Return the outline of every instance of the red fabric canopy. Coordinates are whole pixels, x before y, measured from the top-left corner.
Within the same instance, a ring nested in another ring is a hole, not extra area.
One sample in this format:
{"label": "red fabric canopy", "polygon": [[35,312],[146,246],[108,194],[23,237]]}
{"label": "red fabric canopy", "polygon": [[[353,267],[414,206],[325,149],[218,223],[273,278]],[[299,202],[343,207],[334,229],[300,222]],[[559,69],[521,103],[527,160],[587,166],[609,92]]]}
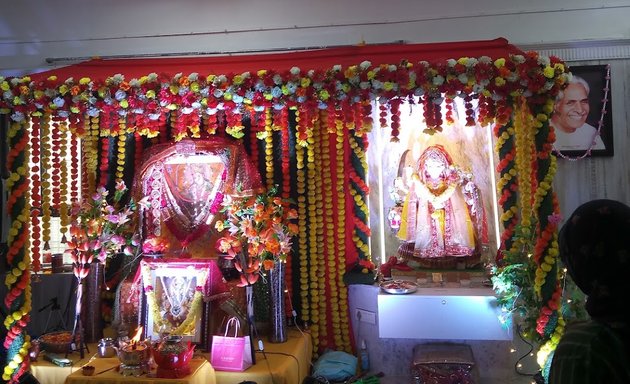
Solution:
{"label": "red fabric canopy", "polygon": [[167,58],[113,59],[95,59],[73,65],[31,75],[35,81],[55,75],[60,79],[88,77],[95,79],[102,79],[118,74],[123,74],[126,79],[138,78],[153,72],[172,75],[181,72],[186,75],[195,72],[202,75],[213,74],[241,73],[248,71],[254,72],[263,69],[280,71],[287,70],[295,66],[304,70],[317,69],[327,69],[337,65],[347,66],[356,65],[365,60],[370,61],[373,65],[386,64],[398,64],[403,58],[411,62],[426,61],[435,61],[465,57],[473,57],[488,56],[494,59],[511,55],[524,53],[502,37],[492,40],[446,43],[365,45],[284,53],[262,54]]}

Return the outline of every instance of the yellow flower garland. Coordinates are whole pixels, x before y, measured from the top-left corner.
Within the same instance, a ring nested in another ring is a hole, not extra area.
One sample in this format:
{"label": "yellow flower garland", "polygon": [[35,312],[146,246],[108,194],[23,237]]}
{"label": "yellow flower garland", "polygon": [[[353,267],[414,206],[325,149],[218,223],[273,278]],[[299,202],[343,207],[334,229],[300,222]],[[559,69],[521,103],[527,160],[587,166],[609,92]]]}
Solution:
{"label": "yellow flower garland", "polygon": [[[42,191],[42,217],[41,221],[42,229],[42,239],[44,246],[44,251],[49,252],[49,245],[51,238],[51,220],[52,212],[51,208],[52,194],[51,173],[47,171],[42,173],[42,179],[41,183]],[[43,117],[41,127],[41,170],[50,170],[52,167],[51,133],[50,128],[50,114],[45,114]]]}
{"label": "yellow flower garland", "polygon": [[[169,331],[170,334],[177,335],[183,335],[188,334],[194,330],[197,319],[201,316],[203,295],[200,289],[197,289],[192,299],[188,314],[185,320],[176,328]],[[156,299],[154,290],[150,289],[145,291],[148,306],[153,318],[153,322],[157,325],[158,329],[164,329],[168,324],[162,317],[159,306]],[[151,268],[147,263],[143,263],[142,268],[142,273],[143,285],[146,287],[150,286],[151,278]],[[203,287],[207,279],[207,271],[197,271],[197,287]]]}
{"label": "yellow flower garland", "polygon": [[117,139],[117,144],[116,167],[115,178],[117,184],[123,180],[125,167],[126,141],[127,137],[126,132],[126,120],[122,117],[118,121],[119,125],[119,129]]}
{"label": "yellow flower garland", "polygon": [[[313,200],[309,201],[310,207],[314,207],[315,214],[314,231],[314,237],[311,241],[311,247],[316,249],[316,263],[312,264],[320,276],[312,280],[317,282],[320,293],[320,298],[325,297],[326,287],[326,282],[320,272],[325,271],[325,267],[326,261],[324,257],[326,248],[323,241],[324,237],[324,215],[322,189],[322,177],[321,170],[313,165],[314,173],[308,177],[314,179],[314,193]],[[326,131],[320,128],[320,120],[316,118],[313,122],[313,128],[317,130],[318,134],[314,135],[311,129],[309,139],[309,143],[313,148],[313,157],[321,161],[322,155],[322,138],[326,137]],[[320,319],[326,325],[326,301],[320,299],[318,311],[320,315]]]}
{"label": "yellow flower garland", "polygon": [[347,317],[347,311],[343,311],[343,306],[339,303],[347,303],[347,297],[346,287],[343,281],[343,274],[345,271],[345,255],[346,249],[345,242],[346,238],[345,225],[346,214],[345,209],[345,170],[344,125],[339,114],[336,120],[336,188],[338,205],[336,247],[336,255],[331,253],[328,255],[330,279],[332,318],[335,346],[349,352],[352,350],[349,342],[349,336],[345,330],[348,326]]}

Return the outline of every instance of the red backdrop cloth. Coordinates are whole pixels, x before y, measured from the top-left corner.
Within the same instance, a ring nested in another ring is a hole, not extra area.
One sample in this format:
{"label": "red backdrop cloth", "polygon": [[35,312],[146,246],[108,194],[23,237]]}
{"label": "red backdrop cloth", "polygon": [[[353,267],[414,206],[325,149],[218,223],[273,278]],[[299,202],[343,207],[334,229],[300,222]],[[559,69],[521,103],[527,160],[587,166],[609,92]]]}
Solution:
{"label": "red backdrop cloth", "polygon": [[189,57],[148,58],[128,59],[94,59],[76,64],[31,75],[32,79],[36,81],[55,75],[62,80],[71,77],[78,81],[81,77],[89,77],[93,79],[102,79],[118,74],[123,74],[126,79],[137,78],[153,72],[160,74],[174,74],[178,73],[189,74],[195,72],[202,75],[213,74],[241,73],[248,71],[254,72],[263,69],[281,71],[288,70],[293,67],[298,67],[303,70],[331,68],[335,65],[349,66],[356,65],[365,60],[370,61],[373,65],[386,64],[397,64],[402,60],[407,60],[413,63],[423,60],[430,62],[463,57],[473,57],[488,56],[495,59],[523,52],[503,38],[499,38],[492,40],[439,43],[411,44],[362,45],[283,53]]}

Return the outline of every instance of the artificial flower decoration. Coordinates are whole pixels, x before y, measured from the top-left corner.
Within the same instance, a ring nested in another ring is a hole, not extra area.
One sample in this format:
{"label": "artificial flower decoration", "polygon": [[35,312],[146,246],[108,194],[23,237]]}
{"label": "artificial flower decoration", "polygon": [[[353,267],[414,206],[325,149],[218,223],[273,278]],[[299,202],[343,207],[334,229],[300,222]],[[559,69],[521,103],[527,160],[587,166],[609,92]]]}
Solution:
{"label": "artificial flower decoration", "polygon": [[290,200],[276,196],[278,190],[274,186],[268,192],[253,196],[241,198],[226,197],[223,203],[226,220],[216,222],[216,230],[227,233],[217,241],[216,247],[228,259],[235,259],[234,263],[241,276],[240,286],[251,285],[257,281],[262,268],[266,270],[273,269],[276,262],[284,262],[292,247],[292,239],[298,232],[298,227],[296,223],[297,213],[291,206]]}
{"label": "artificial flower decoration", "polygon": [[128,189],[123,181],[118,181],[111,205],[108,201],[109,191],[103,187],[99,187],[94,195],[80,203],[74,205],[71,212],[72,224],[70,229],[71,239],[68,243],[68,249],[75,263],[88,264],[96,258],[99,262],[105,262],[107,258],[121,251],[127,254],[134,254],[138,243],[134,235],[135,224],[131,217],[137,206],[133,200],[121,208],[116,208]]}

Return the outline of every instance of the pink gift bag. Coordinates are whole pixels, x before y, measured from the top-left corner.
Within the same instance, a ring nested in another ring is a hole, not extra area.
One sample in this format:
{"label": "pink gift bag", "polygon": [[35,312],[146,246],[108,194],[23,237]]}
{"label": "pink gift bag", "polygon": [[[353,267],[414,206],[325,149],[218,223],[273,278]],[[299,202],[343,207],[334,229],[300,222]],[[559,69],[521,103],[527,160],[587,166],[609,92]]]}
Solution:
{"label": "pink gift bag", "polygon": [[[211,364],[215,370],[226,371],[244,371],[252,365],[251,345],[249,336],[238,336],[238,332],[240,327],[240,321],[235,317],[231,317],[227,322],[225,332],[223,336],[214,335],[212,340],[211,359]],[[231,326],[234,326],[234,336],[227,336]]]}

